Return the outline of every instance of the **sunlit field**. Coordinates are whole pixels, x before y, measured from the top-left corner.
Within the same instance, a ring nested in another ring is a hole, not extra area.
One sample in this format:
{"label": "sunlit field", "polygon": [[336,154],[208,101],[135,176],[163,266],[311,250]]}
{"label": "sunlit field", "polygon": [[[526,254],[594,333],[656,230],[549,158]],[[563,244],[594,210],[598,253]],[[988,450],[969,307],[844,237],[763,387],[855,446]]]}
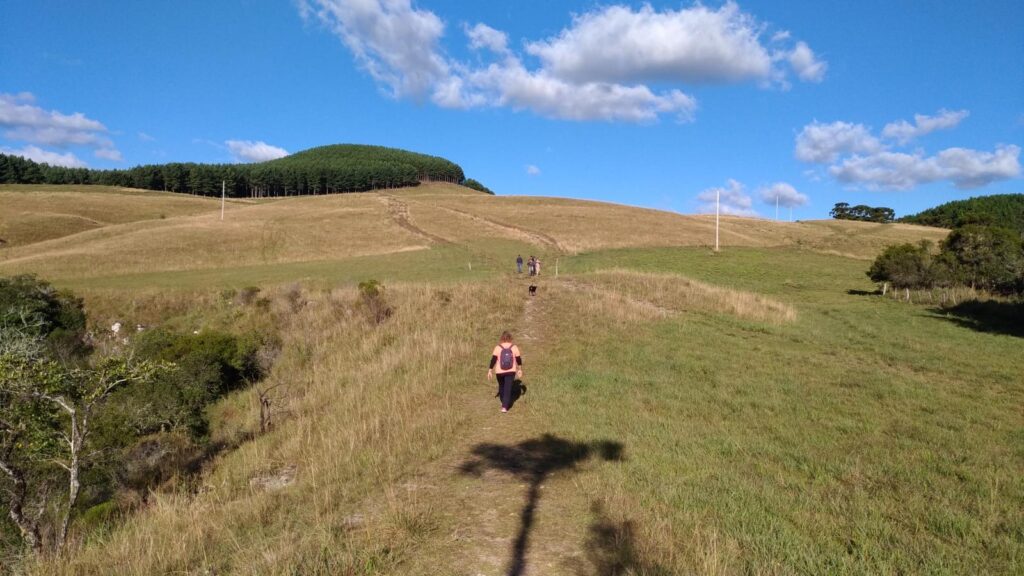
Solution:
{"label": "sunlit field", "polygon": [[[33,574],[505,574],[518,565],[524,574],[1014,574],[1024,570],[1024,389],[1020,369],[1024,340],[1012,333],[977,330],[931,304],[909,304],[876,295],[864,272],[877,251],[890,242],[941,239],[946,231],[913,226],[831,222],[785,223],[735,218],[724,219],[721,253],[707,248],[714,220],[598,203],[555,199],[487,197],[438,184],[410,191],[230,204],[222,226],[217,202],[181,197],[196,206],[152,218],[145,210],[83,230],[0,247],[0,274],[34,272],[85,297],[92,330],[101,335],[113,323],[276,331],[282,350],[265,382],[230,395],[211,407],[211,436],[226,447],[195,476],[164,484],[143,507],[99,525],[75,522],[71,550],[63,557],[26,561]],[[524,353],[526,393],[503,415],[485,373],[490,350],[503,329],[511,330]],[[357,282],[372,278],[383,281],[391,316],[374,323],[360,309]],[[259,390],[274,388],[275,426],[259,434]],[[516,253],[540,255],[544,274],[532,280],[513,273]],[[239,304],[232,291],[250,285],[262,288],[257,302]]]}

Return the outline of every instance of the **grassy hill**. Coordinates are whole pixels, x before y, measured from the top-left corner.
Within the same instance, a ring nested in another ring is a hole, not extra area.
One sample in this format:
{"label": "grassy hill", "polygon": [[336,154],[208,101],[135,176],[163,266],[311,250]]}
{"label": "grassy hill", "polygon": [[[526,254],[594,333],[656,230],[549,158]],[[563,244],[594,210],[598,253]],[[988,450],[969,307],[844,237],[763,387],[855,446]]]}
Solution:
{"label": "grassy hill", "polygon": [[[576,200],[485,196],[454,186],[436,184],[384,193],[230,203],[223,223],[215,201],[177,196],[193,204],[155,218],[116,190],[59,190],[78,198],[68,215],[117,197],[127,214],[77,231],[52,220],[45,238],[0,247],[0,274],[35,271],[84,296],[98,339],[113,320],[200,330],[243,324],[277,332],[283,347],[263,388],[278,384],[276,426],[258,434],[258,389],[238,391],[211,408],[211,442],[235,448],[213,456],[197,478],[169,481],[122,514],[96,525],[79,518],[72,553],[23,564],[35,574],[663,574],[738,574],[1019,573],[1024,566],[1024,388],[1018,367],[1024,343],[1013,333],[989,331],[939,309],[866,295],[874,289],[863,270],[885,243],[943,238],[944,229],[834,221],[784,223],[738,218],[722,219],[723,251],[712,254],[713,219]],[[500,414],[485,374],[488,353],[502,329],[511,329],[524,353],[526,392],[508,414]],[[354,283],[369,278],[383,279],[392,316],[378,325],[361,315]],[[515,253],[542,257],[544,276],[530,280],[512,274]],[[261,303],[241,304],[224,293],[224,287],[262,286]],[[22,213],[46,214],[45,206],[21,205]],[[1,188],[0,203],[21,193]]]}
{"label": "grassy hill", "polygon": [[[105,188],[45,187],[30,195],[19,187],[0,187],[0,200],[14,208],[0,219],[8,243],[0,251],[0,273],[35,272],[70,285],[115,286],[121,281],[187,286],[208,286],[213,272],[216,284],[234,286],[291,278],[336,278],[339,269],[373,264],[383,280],[402,279],[423,270],[439,279],[476,263],[476,273],[492,273],[506,269],[517,253],[542,255],[550,266],[563,256],[610,249],[709,245],[713,240],[713,217],[683,215],[603,203],[552,198],[490,197],[460,186],[436,183],[415,188],[355,195],[306,196],[260,201],[230,200],[222,223],[219,200],[179,195],[143,193]],[[863,259],[873,258],[886,244],[923,238],[942,239],[946,231],[914,226],[831,221],[789,223],[725,217],[720,231],[723,246],[796,248]]]}

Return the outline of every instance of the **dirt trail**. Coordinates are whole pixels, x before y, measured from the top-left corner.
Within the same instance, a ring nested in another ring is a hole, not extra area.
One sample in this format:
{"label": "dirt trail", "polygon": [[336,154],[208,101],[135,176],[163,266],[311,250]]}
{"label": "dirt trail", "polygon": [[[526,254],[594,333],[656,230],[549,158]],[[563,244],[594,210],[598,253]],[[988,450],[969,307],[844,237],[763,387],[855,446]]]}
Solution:
{"label": "dirt trail", "polygon": [[[528,391],[518,399],[509,413],[501,414],[494,381],[483,383],[484,370],[481,366],[481,390],[456,408],[478,414],[466,431],[466,437],[449,458],[444,459],[409,484],[418,486],[417,501],[429,500],[431,508],[441,515],[443,530],[421,545],[422,552],[402,567],[402,574],[446,574],[474,576],[542,576],[577,575],[586,563],[586,542],[588,534],[591,495],[580,493],[577,482],[581,474],[588,474],[589,461],[598,460],[602,447],[546,434],[543,418],[537,408],[543,400],[543,376],[533,377],[530,368],[544,363],[547,307],[543,293],[526,301],[522,315],[512,330],[524,354],[524,380]],[[558,289],[559,284],[547,283],[548,289]]]}
{"label": "dirt trail", "polygon": [[396,197],[384,194],[378,196],[385,202],[389,217],[400,227],[432,243],[443,244],[450,244],[450,241],[444,238],[433,234],[415,225],[412,221],[409,212],[407,204]]}
{"label": "dirt trail", "polygon": [[466,211],[437,204],[431,204],[433,207],[469,218],[474,221],[479,222],[487,226],[500,229],[522,238],[533,244],[547,247],[560,252],[567,252],[556,239],[546,234],[530,230],[517,226],[503,223]]}

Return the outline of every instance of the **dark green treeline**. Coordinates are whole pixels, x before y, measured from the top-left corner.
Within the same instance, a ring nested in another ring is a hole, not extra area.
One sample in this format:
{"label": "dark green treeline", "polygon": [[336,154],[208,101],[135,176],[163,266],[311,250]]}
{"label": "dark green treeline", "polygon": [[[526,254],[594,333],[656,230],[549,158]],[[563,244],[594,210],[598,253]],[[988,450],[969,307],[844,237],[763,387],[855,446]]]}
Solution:
{"label": "dark green treeline", "polygon": [[314,148],[275,160],[250,164],[214,164],[174,163],[138,166],[123,170],[100,170],[52,166],[13,156],[0,154],[0,183],[37,184],[95,184],[185,193],[209,196],[220,195],[223,181],[228,197],[258,197],[355,192],[386,188],[413,186],[425,181],[441,181],[464,185],[466,178],[461,167],[447,159],[387,147],[358,145],[331,145]]}

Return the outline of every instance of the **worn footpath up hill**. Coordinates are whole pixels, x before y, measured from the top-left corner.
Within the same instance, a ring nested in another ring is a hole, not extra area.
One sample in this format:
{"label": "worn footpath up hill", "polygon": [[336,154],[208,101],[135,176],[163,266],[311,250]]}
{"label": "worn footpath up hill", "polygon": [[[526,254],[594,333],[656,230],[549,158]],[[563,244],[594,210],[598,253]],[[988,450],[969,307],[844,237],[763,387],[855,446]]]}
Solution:
{"label": "worn footpath up hill", "polygon": [[[260,574],[503,576],[810,574],[1020,574],[1024,568],[1024,384],[1019,375],[1024,343],[1018,333],[919,300],[909,303],[878,295],[864,271],[887,244],[943,239],[948,231],[924,226],[840,221],[785,222],[723,217],[720,252],[713,252],[714,218],[569,199],[485,195],[456,184],[425,182],[417,186],[355,194],[229,199],[222,221],[219,200],[120,187],[0,186],[0,276],[31,272],[82,299],[96,353],[138,353],[164,343],[227,350],[225,342],[245,343],[260,370],[189,412],[192,429],[170,420],[117,428],[120,443],[84,476],[64,553],[35,556],[20,549],[10,521],[0,518],[0,570],[39,575]],[[489,354],[503,330],[510,330],[524,355],[524,373],[513,408],[503,414],[486,371]],[[49,527],[64,500],[63,467],[47,463],[55,489],[36,491],[29,505]],[[134,389],[123,420],[175,395],[165,379],[164,386]],[[515,273],[516,254],[542,260],[541,277]],[[179,381],[194,391],[195,377]]]}

